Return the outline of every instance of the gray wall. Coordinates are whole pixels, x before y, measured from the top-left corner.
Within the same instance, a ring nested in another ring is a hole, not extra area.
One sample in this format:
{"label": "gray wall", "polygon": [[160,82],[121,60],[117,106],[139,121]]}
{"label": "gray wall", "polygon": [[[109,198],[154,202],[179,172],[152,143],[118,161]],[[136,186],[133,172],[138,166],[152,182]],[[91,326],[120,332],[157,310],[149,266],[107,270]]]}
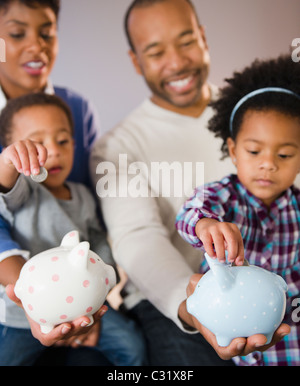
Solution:
{"label": "gray wall", "polygon": [[[62,0],[62,10],[59,25],[60,53],[52,77],[53,82],[57,85],[66,86],[80,92],[91,100],[97,108],[101,121],[102,131],[107,131],[112,127],[149,94],[142,78],[136,75],[127,54],[128,48],[123,31],[123,17],[131,0]],[[224,78],[231,75],[234,70],[241,69],[257,58],[267,58],[290,52],[293,38],[300,37],[300,0],[194,0],[201,22],[205,26],[212,59],[210,81],[221,86]]]}

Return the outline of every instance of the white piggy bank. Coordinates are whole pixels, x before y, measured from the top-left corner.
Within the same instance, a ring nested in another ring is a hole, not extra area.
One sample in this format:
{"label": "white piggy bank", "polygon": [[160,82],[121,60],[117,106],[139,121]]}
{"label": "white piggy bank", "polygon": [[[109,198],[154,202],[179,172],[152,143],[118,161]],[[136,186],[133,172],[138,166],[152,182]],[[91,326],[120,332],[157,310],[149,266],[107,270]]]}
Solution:
{"label": "white piggy bank", "polygon": [[98,255],[91,251],[89,242],[79,242],[79,235],[77,231],[72,231],[64,237],[59,247],[47,250],[31,258],[23,267],[15,287],[15,294],[22,302],[24,309],[29,316],[41,326],[41,331],[46,335],[58,324],[75,320],[76,318],[87,315],[93,323],[92,315],[102,306],[109,291],[117,283],[114,268],[104,263]]}

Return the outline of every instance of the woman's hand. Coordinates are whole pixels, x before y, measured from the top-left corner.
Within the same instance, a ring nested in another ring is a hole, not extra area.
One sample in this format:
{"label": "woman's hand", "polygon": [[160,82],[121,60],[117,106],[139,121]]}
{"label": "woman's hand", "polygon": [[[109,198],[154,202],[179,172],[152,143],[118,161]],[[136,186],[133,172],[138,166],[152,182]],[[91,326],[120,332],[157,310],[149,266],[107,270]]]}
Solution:
{"label": "woman's hand", "polygon": [[[90,324],[91,320],[86,316],[81,317],[71,322],[67,323],[63,323],[58,325],[51,331],[47,334],[44,334],[41,332],[40,325],[34,321],[25,313],[29,322],[31,328],[32,334],[42,345],[47,346],[51,346],[58,343],[61,344],[64,342],[68,345],[72,345],[76,346],[75,340],[79,337],[84,336],[87,341],[86,343],[93,341],[92,335],[88,340],[87,334],[92,330],[94,335],[95,329],[94,325],[97,324],[99,329],[99,325],[98,323],[107,310],[107,306],[102,306],[93,316],[94,322]],[[16,296],[14,292],[14,285],[8,285],[6,288],[6,292],[9,298],[17,304],[18,306],[23,308],[21,301]]]}

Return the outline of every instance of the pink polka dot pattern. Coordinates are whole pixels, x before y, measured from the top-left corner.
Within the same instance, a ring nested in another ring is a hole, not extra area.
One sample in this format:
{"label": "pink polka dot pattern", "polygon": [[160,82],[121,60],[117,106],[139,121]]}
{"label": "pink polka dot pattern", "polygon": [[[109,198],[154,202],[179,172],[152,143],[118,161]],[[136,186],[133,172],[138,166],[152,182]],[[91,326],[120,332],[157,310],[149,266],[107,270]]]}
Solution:
{"label": "pink polka dot pattern", "polygon": [[52,281],[54,282],[58,282],[59,280],[59,275],[55,274],[52,276]]}
{"label": "pink polka dot pattern", "polygon": [[86,288],[87,288],[91,285],[90,284],[89,280],[85,280],[83,283],[83,287]]}
{"label": "pink polka dot pattern", "polygon": [[96,312],[103,303],[109,290],[115,282],[112,268],[105,265],[97,254],[89,250],[89,242],[79,242],[79,233],[76,231],[71,231],[63,241],[60,246],[45,251],[37,256],[33,256],[27,264],[18,281],[18,288],[15,289],[28,315],[40,325],[44,334],[48,334],[54,326],[74,320],[85,315],[91,315]]}

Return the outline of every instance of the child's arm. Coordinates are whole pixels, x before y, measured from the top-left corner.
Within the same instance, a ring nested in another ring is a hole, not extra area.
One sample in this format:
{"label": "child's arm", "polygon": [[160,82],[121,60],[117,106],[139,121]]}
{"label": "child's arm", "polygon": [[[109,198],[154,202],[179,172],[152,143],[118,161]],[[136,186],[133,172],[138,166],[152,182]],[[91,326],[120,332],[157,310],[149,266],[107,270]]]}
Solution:
{"label": "child's arm", "polygon": [[211,183],[196,188],[193,196],[186,201],[178,213],[176,219],[176,226],[179,233],[183,239],[192,245],[197,248],[204,248],[211,258],[217,257],[222,262],[225,258],[225,249],[228,253],[228,261],[234,262],[238,265],[242,265],[244,260],[244,250],[242,237],[238,228],[235,224],[231,223],[230,199],[231,189],[226,178],[224,181]]}
{"label": "child's arm", "polygon": [[23,141],[19,141],[12,144],[5,148],[0,155],[0,191],[5,192],[11,190],[16,182],[20,172],[27,176],[31,174],[36,175],[40,173],[40,166],[43,166],[47,158],[47,149],[42,145],[29,140],[25,140]]}
{"label": "child's arm", "polygon": [[22,256],[12,256],[0,262],[0,284],[4,286],[5,287],[9,284],[15,284],[19,276],[21,270],[26,261]]}
{"label": "child's arm", "polygon": [[217,220],[209,218],[202,218],[197,223],[195,229],[196,235],[203,244],[203,247],[210,257],[217,257],[221,261],[225,261],[225,249],[228,253],[228,261],[233,262],[237,265],[242,265],[244,261],[244,251],[243,240],[239,228],[234,224],[226,222],[220,222]]}

